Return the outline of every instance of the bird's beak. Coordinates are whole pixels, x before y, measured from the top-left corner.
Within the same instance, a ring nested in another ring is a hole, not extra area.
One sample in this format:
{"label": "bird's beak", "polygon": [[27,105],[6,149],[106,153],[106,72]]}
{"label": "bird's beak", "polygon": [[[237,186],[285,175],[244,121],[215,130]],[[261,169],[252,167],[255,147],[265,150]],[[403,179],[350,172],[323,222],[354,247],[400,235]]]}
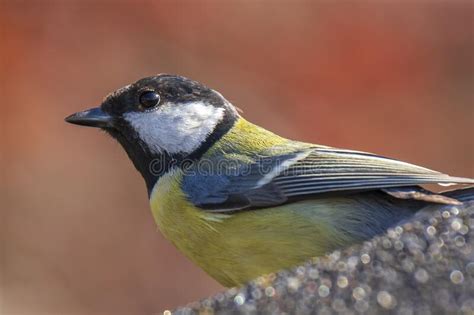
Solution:
{"label": "bird's beak", "polygon": [[75,113],[65,118],[65,121],[69,123],[85,126],[95,127],[102,128],[109,128],[113,127],[112,124],[112,116],[104,112],[101,108],[97,107],[98,108],[91,108],[91,109]]}

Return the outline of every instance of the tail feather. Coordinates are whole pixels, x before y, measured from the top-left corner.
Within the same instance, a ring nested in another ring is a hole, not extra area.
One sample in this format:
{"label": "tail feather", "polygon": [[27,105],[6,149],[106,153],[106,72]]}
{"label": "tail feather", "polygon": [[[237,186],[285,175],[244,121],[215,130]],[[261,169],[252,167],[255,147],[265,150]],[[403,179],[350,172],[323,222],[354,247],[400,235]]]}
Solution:
{"label": "tail feather", "polygon": [[472,187],[461,188],[442,192],[440,194],[459,201],[465,203],[474,201],[474,186],[470,186]]}

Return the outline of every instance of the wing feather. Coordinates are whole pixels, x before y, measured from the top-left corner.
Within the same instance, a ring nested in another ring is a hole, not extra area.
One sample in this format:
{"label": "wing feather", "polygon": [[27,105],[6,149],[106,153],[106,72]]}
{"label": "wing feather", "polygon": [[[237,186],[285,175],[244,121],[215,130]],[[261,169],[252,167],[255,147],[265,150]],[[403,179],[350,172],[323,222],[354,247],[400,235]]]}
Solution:
{"label": "wing feather", "polygon": [[426,168],[369,153],[347,150],[325,148],[315,150],[303,159],[298,161],[274,178],[272,182],[287,196],[294,196],[338,191],[357,190],[402,186],[408,186],[433,183],[441,183],[445,184],[458,183],[474,184],[474,180],[446,175]]}
{"label": "wing feather", "polygon": [[310,148],[306,147],[293,153],[261,155],[250,163],[242,166],[242,172],[237,171],[229,175],[199,175],[185,178],[183,187],[194,204],[206,210],[220,212],[233,211],[255,207],[267,207],[281,204],[290,201],[294,198],[313,198],[316,194],[340,192],[375,190],[394,187],[404,187],[435,183],[442,184],[474,184],[474,179],[454,177],[419,166],[369,153],[325,147],[318,147]]}

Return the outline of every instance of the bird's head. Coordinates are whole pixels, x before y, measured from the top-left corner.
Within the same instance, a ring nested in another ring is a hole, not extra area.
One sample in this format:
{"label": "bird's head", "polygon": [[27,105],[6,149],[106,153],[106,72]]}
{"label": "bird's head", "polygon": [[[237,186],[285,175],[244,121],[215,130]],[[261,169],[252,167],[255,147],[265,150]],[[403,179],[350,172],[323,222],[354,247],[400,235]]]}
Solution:
{"label": "bird's head", "polygon": [[[149,189],[154,185],[161,172],[165,172],[171,163],[176,163],[184,159],[197,159],[232,127],[238,116],[236,109],[219,93],[195,81],[179,76],[164,74],[145,78],[117,90],[108,95],[99,107],[76,113],[67,117],[65,121],[75,124],[101,128],[118,140],[124,148],[138,170],[142,173]],[[150,169],[160,163],[160,171]]]}

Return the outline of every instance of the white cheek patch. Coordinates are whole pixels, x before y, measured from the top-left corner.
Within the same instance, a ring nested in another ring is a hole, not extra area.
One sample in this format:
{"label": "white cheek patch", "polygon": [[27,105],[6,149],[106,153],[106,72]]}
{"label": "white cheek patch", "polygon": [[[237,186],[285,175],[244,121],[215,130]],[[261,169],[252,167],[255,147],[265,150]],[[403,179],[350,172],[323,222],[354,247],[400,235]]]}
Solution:
{"label": "white cheek patch", "polygon": [[133,112],[124,114],[124,117],[131,125],[138,134],[141,140],[146,143],[149,149],[156,154],[165,151],[169,153],[191,153],[201,145],[222,119],[224,115],[224,108],[220,108],[201,102],[192,102],[194,103],[174,104],[163,104],[156,111],[148,112]]}

